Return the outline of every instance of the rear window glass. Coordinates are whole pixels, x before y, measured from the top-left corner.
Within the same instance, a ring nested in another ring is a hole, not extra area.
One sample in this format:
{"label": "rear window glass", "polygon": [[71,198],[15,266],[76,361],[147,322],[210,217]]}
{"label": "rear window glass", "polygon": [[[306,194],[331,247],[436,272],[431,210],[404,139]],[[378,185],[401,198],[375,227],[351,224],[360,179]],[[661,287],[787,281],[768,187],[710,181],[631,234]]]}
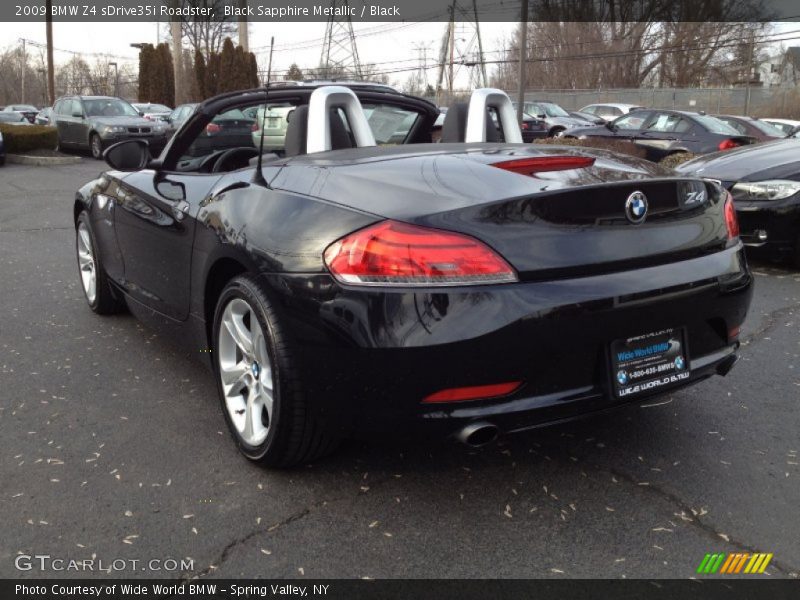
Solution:
{"label": "rear window glass", "polygon": [[705,115],[693,115],[694,120],[701,124],[707,130],[712,133],[724,135],[740,135],[740,133],[734,128],[719,119]]}

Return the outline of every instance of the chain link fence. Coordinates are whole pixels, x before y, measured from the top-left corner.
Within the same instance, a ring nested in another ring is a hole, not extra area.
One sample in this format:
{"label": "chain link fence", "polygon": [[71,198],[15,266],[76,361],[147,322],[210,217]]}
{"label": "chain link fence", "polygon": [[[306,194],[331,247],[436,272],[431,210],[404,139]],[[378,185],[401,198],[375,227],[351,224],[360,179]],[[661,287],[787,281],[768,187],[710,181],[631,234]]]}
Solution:
{"label": "chain link fence", "polygon": [[[556,103],[568,110],[577,110],[589,104],[602,103],[623,103],[640,105],[646,107],[695,111],[704,111],[711,114],[746,114],[759,117],[792,118],[800,118],[800,87],[740,88],[646,88],[587,90],[576,90],[528,89],[525,94],[526,100],[548,100]],[[507,90],[512,99],[516,98],[516,90]]]}
{"label": "chain link fence", "polygon": [[[528,89],[525,93],[526,100],[553,101],[567,110],[577,110],[590,104],[603,103],[619,103],[634,104],[650,108],[702,111],[711,114],[726,114],[795,119],[800,119],[800,86],[788,87],[714,88],[644,88],[581,90]],[[446,92],[439,98],[438,105],[447,106],[455,102],[469,102],[470,92],[459,89],[450,98]],[[505,90],[514,101],[517,97],[517,90]],[[437,103],[437,97],[429,97],[430,101]]]}

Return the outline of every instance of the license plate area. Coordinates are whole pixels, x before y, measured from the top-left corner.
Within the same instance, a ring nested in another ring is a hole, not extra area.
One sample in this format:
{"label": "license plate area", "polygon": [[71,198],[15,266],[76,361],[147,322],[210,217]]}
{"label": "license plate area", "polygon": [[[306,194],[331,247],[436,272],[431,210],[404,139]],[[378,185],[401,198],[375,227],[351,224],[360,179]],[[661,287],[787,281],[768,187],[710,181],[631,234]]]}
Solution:
{"label": "license plate area", "polygon": [[690,368],[686,343],[687,334],[685,328],[671,328],[612,342],[611,347],[611,378],[616,398],[629,398],[669,387],[686,380],[690,377]]}

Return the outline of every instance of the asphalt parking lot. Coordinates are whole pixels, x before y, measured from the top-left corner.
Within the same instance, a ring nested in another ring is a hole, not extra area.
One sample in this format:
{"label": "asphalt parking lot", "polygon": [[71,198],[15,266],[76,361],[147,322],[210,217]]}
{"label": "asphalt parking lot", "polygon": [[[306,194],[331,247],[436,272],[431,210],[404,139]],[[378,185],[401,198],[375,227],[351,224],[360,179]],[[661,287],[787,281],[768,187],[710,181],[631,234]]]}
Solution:
{"label": "asphalt parking lot", "polygon": [[302,577],[314,578],[553,577],[691,577],[707,552],[774,552],[768,576],[797,577],[800,572],[800,458],[800,272],[766,263],[753,263],[757,286],[750,315],[743,331],[742,360],[727,378],[717,377],[648,405],[603,417],[515,436],[476,451],[449,441],[400,446],[349,442],[333,457],[289,472],[264,471],[241,459],[224,428],[211,374],[198,362],[127,315],[100,318],[87,309],[78,279],[71,212],[74,189],[102,170],[102,163],[85,158],[80,165],[48,168],[7,165],[0,169],[0,506],[4,526],[0,544],[0,578],[93,575],[85,572],[18,571],[14,565],[17,554],[45,554],[64,559],[193,559],[193,568],[182,572],[120,571],[115,576]]}

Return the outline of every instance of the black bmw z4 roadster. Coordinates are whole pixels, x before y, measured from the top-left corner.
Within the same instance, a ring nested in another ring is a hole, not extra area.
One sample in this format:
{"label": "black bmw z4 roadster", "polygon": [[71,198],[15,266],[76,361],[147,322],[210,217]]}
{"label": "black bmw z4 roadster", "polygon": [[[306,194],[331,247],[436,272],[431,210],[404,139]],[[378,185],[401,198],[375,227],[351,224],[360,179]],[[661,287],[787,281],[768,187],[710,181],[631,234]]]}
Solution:
{"label": "black bmw z4 roadster", "polygon": [[[124,308],[206,359],[215,376],[223,415],[239,448],[247,458],[270,466],[289,466],[325,455],[348,435],[420,434],[429,437],[454,435],[470,445],[486,443],[500,433],[514,432],[644,401],[732,369],[753,288],[730,195],[716,183],[662,169],[653,163],[598,150],[523,145],[511,101],[499,90],[482,89],[448,111],[440,143],[429,143],[438,111],[432,104],[376,84],[312,84],[278,86],[217,96],[201,104],[156,159],[142,140],[123,141],[104,152],[111,169],[78,190],[73,207],[81,284],[91,310],[105,315]],[[246,124],[255,135],[224,135]]]}

